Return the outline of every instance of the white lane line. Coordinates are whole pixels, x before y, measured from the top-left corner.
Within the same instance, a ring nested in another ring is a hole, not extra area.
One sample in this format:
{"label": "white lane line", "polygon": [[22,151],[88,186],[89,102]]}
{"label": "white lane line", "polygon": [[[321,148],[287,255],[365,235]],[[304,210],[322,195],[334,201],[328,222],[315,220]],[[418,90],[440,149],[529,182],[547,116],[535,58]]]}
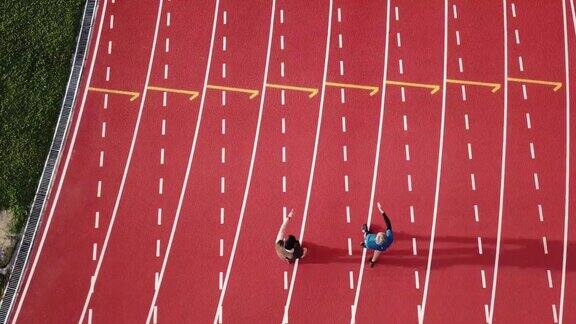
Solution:
{"label": "white lane line", "polygon": [[110,73],[111,69],[108,65],[106,68],[105,80],[108,81],[110,81]]}
{"label": "white lane line", "polygon": [[106,137],[106,122],[102,122],[101,129],[101,137],[104,138]]}
{"label": "white lane line", "polygon": [[287,187],[286,180],[287,180],[285,175],[284,177],[283,175],[282,180],[282,192],[285,193],[286,191],[286,185]]}
{"label": "white lane line", "polygon": [[225,209],[226,208],[222,207],[220,209],[220,224],[222,225],[224,224],[225,216]]}
{"label": "white lane line", "polygon": [[416,269],[414,272],[415,283],[415,287],[418,291],[420,288],[420,284],[419,273]]}
{"label": "white lane line", "polygon": [[96,261],[97,259],[97,243],[93,243],[92,260],[92,261]]}
{"label": "white lane line", "polygon": [[456,41],[458,46],[462,45],[461,44],[460,33],[458,30],[455,32],[456,36]]}
{"label": "white lane line", "polygon": [[399,8],[397,7],[393,8],[395,9],[395,20],[398,21],[399,19]]}
{"label": "white lane line", "polygon": [[404,73],[403,67],[403,63],[402,59],[399,59],[398,63],[399,67],[399,73],[402,74]]}
{"label": "white lane line", "polygon": [[343,41],[342,34],[338,34],[338,47],[341,48],[343,47]]}
{"label": "white lane line", "polygon": [[402,102],[406,102],[406,99],[405,88],[403,87],[400,88],[401,92],[401,100]]}
{"label": "white lane line", "polygon": [[97,183],[97,198],[101,198],[102,194],[102,182],[100,179]]}
{"label": "white lane line", "polygon": [[157,258],[160,257],[161,251],[160,252],[161,248],[161,244],[159,239],[157,239],[156,242],[156,256]]}
{"label": "white lane line", "polygon": [[531,159],[535,159],[535,151],[533,142],[530,142],[530,153]]}
{"label": "white lane line", "polygon": [[349,180],[348,175],[345,175],[344,178],[344,184],[345,192],[349,192]]}
{"label": "white lane line", "polygon": [[478,252],[481,256],[483,254],[483,250],[481,237],[477,237],[478,245]]}
{"label": "white lane line", "polygon": [[349,238],[347,239],[348,247],[348,255],[351,256],[352,254],[352,243],[351,238]]}
{"label": "white lane line", "polygon": [[224,240],[221,238],[219,241],[219,256],[222,257],[223,257],[224,253]]}
{"label": "white lane line", "polygon": [[538,175],[539,174],[535,173],[533,174],[535,190],[539,190],[540,188],[539,180]]}
{"label": "white lane line", "polygon": [[484,311],[486,323],[490,323],[490,315],[489,306],[486,304],[484,304]]}
{"label": "white lane line", "polygon": [[220,180],[220,189],[222,190],[220,190],[222,194],[225,193],[225,178],[223,175]]}
{"label": "white lane line", "polygon": [[477,204],[474,204],[473,206],[474,212],[475,222],[479,222],[479,209]]}
{"label": "white lane line", "polygon": [[108,94],[104,94],[104,101],[103,108],[106,109],[108,108],[108,98],[109,98]]}
{"label": "white lane line", "polygon": [[522,56],[518,56],[518,61],[519,69],[522,73],[524,70],[523,60]]}
{"label": "white lane line", "polygon": [[458,17],[457,8],[455,4],[453,4],[453,17],[454,19],[458,19]]}
{"label": "white lane line", "polygon": [[409,206],[410,216],[410,223],[414,223],[415,221],[415,217],[414,206],[412,205]]}
{"label": "white lane line", "polygon": [[284,35],[281,35],[280,38],[280,49],[283,50],[285,49],[285,39]]}
{"label": "white lane line", "polygon": [[166,19],[166,26],[169,27],[170,27],[171,23],[171,13],[169,12],[167,12]]}
{"label": "white lane line", "polygon": [[407,144],[405,144],[405,157],[406,161],[410,161],[410,154],[409,145]]}
{"label": "white lane line", "polygon": [[165,64],[164,67],[164,79],[168,79],[168,72],[169,68],[168,64]]}
{"label": "white lane line", "polygon": [[155,290],[157,290],[159,286],[159,273],[157,272],[155,272],[154,277],[154,284]]}
{"label": "white lane line", "polygon": [[284,134],[286,133],[286,123],[285,118],[282,118],[281,121],[281,133]]}
{"label": "white lane line", "polygon": [[526,84],[522,84],[522,91],[523,99],[526,100],[528,99],[527,94],[527,89]]}
{"label": "white lane line", "polygon": [[288,272],[286,271],[283,272],[284,284],[284,290],[287,290],[288,288]]}
{"label": "white lane line", "polygon": [[531,129],[532,125],[531,124],[531,117],[529,113],[526,113],[526,127],[529,129]]}
{"label": "white lane line", "polygon": [[354,288],[354,280],[353,271],[349,271],[349,288],[353,290]]}
{"label": "white lane line", "polygon": [[544,220],[543,215],[543,209],[541,204],[538,204],[538,211],[540,223],[541,222],[545,221]]}
{"label": "white lane line", "polygon": [[226,120],[223,118],[221,121],[221,134],[224,135],[226,134]]}
{"label": "white lane line", "polygon": [[475,174],[473,173],[470,174],[471,182],[471,187],[474,192],[476,189],[476,187]]}
{"label": "white lane line", "polygon": [[284,11],[282,8],[280,11],[280,23],[283,24],[284,22]]}
{"label": "white lane line", "polygon": [[114,27],[114,15],[110,15],[109,28],[109,29],[113,29]]}
{"label": "white lane line", "polygon": [[222,51],[226,51],[227,49],[227,38],[228,37],[224,36],[222,38]]}
{"label": "white lane line", "polygon": [[[552,304],[552,308],[553,316],[554,323],[558,323],[559,321],[558,314],[556,306],[556,304]],[[563,306],[561,305],[560,309],[561,313],[560,313],[562,317],[562,312]],[[560,318],[562,318],[561,316]]]}
{"label": "white lane line", "polygon": [[287,92],[283,89],[280,91],[281,95],[281,105],[284,106],[285,104],[285,96],[286,98],[285,93]]}
{"label": "white lane line", "polygon": [[112,41],[108,41],[108,47],[107,54],[110,54],[108,55],[112,54]]}
{"label": "white lane line", "polygon": [[104,165],[104,151],[100,151],[99,158],[99,166],[101,169]]}
{"label": "white lane line", "polygon": [[518,29],[515,29],[515,40],[516,44],[520,44],[520,38]]}
{"label": "white lane line", "polygon": [[165,107],[167,106],[167,92],[163,92],[163,101],[162,106]]}
{"label": "white lane line", "polygon": [[443,61],[442,103],[440,134],[437,171],[433,213],[430,239],[429,244],[427,264],[425,277],[424,288],[422,299],[421,308],[419,308],[418,316],[419,324],[423,324],[426,308],[429,284],[434,246],[436,225],[438,211],[438,207],[440,188],[440,183],[442,166],[445,125],[446,99],[447,62],[448,40],[448,0],[445,0],[444,5],[444,28]]}
{"label": "white lane line", "polygon": [[159,194],[161,195],[163,194],[164,180],[163,178],[159,178],[159,184],[158,186],[159,190]]}
{"label": "white lane line", "polygon": [[286,148],[284,145],[282,148],[282,162],[285,163],[286,163]]}
{"label": "white lane line", "polygon": [[350,206],[346,206],[346,219],[347,223],[350,223],[351,221],[351,217]]}
{"label": "white lane line", "polygon": [[222,290],[223,288],[223,272],[219,272],[219,290]]}
{"label": "white lane line", "polygon": [[485,270],[482,269],[481,272],[481,276],[482,288],[485,289],[486,289],[486,279]]}
{"label": "white lane line", "polygon": [[403,115],[403,130],[406,131],[408,130],[408,126],[407,115]]}
{"label": "white lane line", "polygon": [[417,245],[416,238],[412,238],[412,242],[413,254],[415,257],[417,254]]}
{"label": "white lane line", "polygon": [[226,160],[226,150],[223,146],[221,149],[221,163],[224,164],[225,164]]}
{"label": "white lane line", "polygon": [[344,74],[344,64],[343,60],[340,60],[339,63],[339,72],[342,77]]}
{"label": "white lane line", "polygon": [[339,22],[343,21],[342,20],[341,8],[337,8],[337,21]]}
{"label": "white lane line", "polygon": [[[333,10],[333,0],[330,0],[328,11],[328,20],[326,38],[324,65],[322,83],[322,87],[319,106],[318,119],[311,165],[305,203],[304,205],[303,216],[299,238],[299,240],[302,244],[304,236],[306,221],[307,220],[309,204],[314,175],[318,148],[324,104],[328,65],[332,22]],[[291,278],[288,294],[284,308],[283,322],[287,323],[289,310],[299,263],[298,259],[294,266]]]}
{"label": "white lane line", "polygon": [[461,91],[462,97],[462,101],[466,101],[467,99],[466,93],[466,89],[465,85],[461,85]]}
{"label": "white lane line", "polygon": [[157,324],[158,320],[157,321],[158,315],[158,306],[154,306],[153,313],[153,324]]}
{"label": "white lane line", "polygon": [[221,104],[223,107],[226,106],[226,91],[222,91],[221,94]]}
{"label": "white lane line", "polygon": [[397,38],[396,36],[397,40],[397,47],[401,47],[401,36],[399,32],[396,34]]}
{"label": "white lane line", "polygon": [[544,254],[548,255],[548,249],[547,240],[546,236],[543,236],[542,239]]}
{"label": "white lane line", "polygon": [[162,225],[162,208],[158,208],[157,213],[157,225],[160,226]]}
{"label": "white lane line", "polygon": [[285,77],[285,64],[286,63],[282,62],[280,64],[280,71],[281,77]]}
{"label": "white lane line", "polygon": [[163,137],[166,133],[166,119],[163,119],[161,125],[161,135],[163,135]]}
{"label": "white lane line", "polygon": [[342,148],[343,152],[343,161],[346,162],[348,161],[348,158],[347,147],[345,144]]}
{"label": "white lane line", "polygon": [[165,152],[164,148],[161,148],[160,153],[160,164],[163,165],[165,164]]}
{"label": "white lane line", "polygon": [[407,179],[408,191],[411,192],[412,190],[412,178],[410,174],[407,175]]}
{"label": "white lane line", "polygon": [[222,63],[222,78],[226,78],[226,63]]}
{"label": "white lane line", "polygon": [[340,95],[341,103],[344,104],[345,102],[345,92],[344,88],[341,88],[340,91],[341,97]]}
{"label": "white lane line", "polygon": [[553,284],[552,279],[551,270],[548,269],[546,272],[547,272],[547,276],[548,286],[549,288],[553,288]]}
{"label": "white lane line", "polygon": [[469,119],[468,114],[464,114],[465,128],[467,130],[471,129],[470,128]]}
{"label": "white lane line", "polygon": [[513,3],[511,3],[511,7],[512,15],[515,19],[516,17],[516,11],[515,4]]}
{"label": "white lane line", "polygon": [[93,322],[92,317],[93,319],[93,311],[94,310],[90,309],[88,311],[88,324],[92,324]]}
{"label": "white lane line", "polygon": [[473,156],[472,158],[472,148],[471,143],[467,143],[468,157],[469,160],[472,160]]}
{"label": "white lane line", "polygon": [[346,127],[346,117],[344,116],[343,115],[341,119],[342,121],[342,132],[344,132],[345,133],[347,128]]}
{"label": "white lane line", "polygon": [[98,211],[95,212],[95,217],[94,228],[97,229],[99,228],[100,212]]}
{"label": "white lane line", "polygon": [[463,70],[463,62],[461,57],[458,58],[459,72],[461,72],[462,74]]}
{"label": "white lane line", "polygon": [[227,23],[227,11],[225,11],[227,10],[223,11],[223,25],[226,25]]}

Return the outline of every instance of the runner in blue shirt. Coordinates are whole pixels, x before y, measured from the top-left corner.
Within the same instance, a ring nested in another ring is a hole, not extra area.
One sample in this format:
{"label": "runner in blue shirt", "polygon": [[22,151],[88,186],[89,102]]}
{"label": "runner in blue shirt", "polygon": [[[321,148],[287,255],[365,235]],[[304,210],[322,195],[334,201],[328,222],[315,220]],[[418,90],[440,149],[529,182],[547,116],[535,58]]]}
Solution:
{"label": "runner in blue shirt", "polygon": [[393,242],[393,233],[391,224],[390,220],[383,210],[380,203],[378,201],[377,206],[379,211],[382,215],[386,224],[387,228],[385,232],[379,232],[375,234],[368,230],[367,224],[362,225],[362,231],[364,236],[364,240],[361,245],[366,248],[370,250],[374,250],[374,253],[370,261],[370,267],[373,267],[378,258],[380,254],[388,249]]}

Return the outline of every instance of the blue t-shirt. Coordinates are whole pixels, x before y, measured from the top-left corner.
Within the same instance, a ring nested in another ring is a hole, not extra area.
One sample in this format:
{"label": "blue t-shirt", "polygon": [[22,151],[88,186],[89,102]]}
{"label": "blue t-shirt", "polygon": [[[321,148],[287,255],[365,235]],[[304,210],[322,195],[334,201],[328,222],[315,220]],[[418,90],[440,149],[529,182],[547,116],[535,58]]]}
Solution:
{"label": "blue t-shirt", "polygon": [[365,238],[365,244],[366,248],[373,250],[384,251],[388,249],[389,247],[393,242],[393,234],[391,230],[386,230],[385,235],[385,239],[382,243],[378,244],[376,241],[376,234],[367,234]]}

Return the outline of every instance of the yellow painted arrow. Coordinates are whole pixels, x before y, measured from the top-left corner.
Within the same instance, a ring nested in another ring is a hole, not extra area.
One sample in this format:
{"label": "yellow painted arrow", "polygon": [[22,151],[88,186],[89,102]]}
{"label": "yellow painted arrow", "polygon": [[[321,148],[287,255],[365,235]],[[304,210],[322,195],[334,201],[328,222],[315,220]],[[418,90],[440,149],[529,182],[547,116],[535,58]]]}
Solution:
{"label": "yellow painted arrow", "polygon": [[527,83],[545,85],[554,86],[553,91],[555,92],[559,90],[562,86],[562,82],[556,82],[540,80],[530,79],[525,79],[519,78],[507,77],[508,81],[523,83]]}
{"label": "yellow painted arrow", "polygon": [[419,83],[403,82],[399,81],[385,80],[386,84],[401,86],[413,87],[429,89],[431,90],[430,93],[433,94],[437,93],[440,89],[440,85],[428,84]]}
{"label": "yellow painted arrow", "polygon": [[449,83],[458,84],[473,85],[477,86],[490,87],[492,88],[491,92],[496,93],[501,87],[500,83],[490,83],[474,81],[465,80],[453,79],[447,79],[446,82]]}
{"label": "yellow painted arrow", "polygon": [[362,85],[354,84],[343,83],[329,82],[324,83],[328,86],[358,89],[364,90],[368,90],[372,91],[368,94],[371,96],[375,95],[379,91],[379,87],[375,86]]}
{"label": "yellow painted arrow", "polygon": [[116,94],[125,95],[131,96],[130,101],[133,101],[137,99],[140,95],[140,93],[138,92],[125,91],[112,89],[99,88],[95,87],[89,87],[88,90],[97,92],[106,93]]}
{"label": "yellow painted arrow", "polygon": [[193,100],[199,96],[199,92],[196,91],[179,89],[160,87],[152,86],[148,86],[148,89],[154,91],[170,92],[174,93],[190,95],[189,100]]}
{"label": "yellow painted arrow", "polygon": [[296,91],[309,92],[308,97],[311,98],[318,94],[318,89],[316,88],[300,87],[281,84],[273,84],[269,83],[265,85],[270,88],[281,89],[291,90]]}
{"label": "yellow painted arrow", "polygon": [[249,89],[232,87],[213,85],[207,85],[206,88],[209,89],[227,91],[246,93],[250,95],[248,99],[252,99],[257,96],[258,96],[259,92],[258,90],[253,89]]}

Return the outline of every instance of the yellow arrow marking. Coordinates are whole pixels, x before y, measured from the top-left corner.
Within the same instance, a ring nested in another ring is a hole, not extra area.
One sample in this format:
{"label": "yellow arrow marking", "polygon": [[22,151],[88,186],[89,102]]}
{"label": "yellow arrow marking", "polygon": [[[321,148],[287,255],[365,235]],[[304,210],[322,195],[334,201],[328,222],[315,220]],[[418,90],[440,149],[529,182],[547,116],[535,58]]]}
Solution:
{"label": "yellow arrow marking", "polygon": [[265,85],[270,88],[281,89],[292,90],[296,91],[309,92],[308,97],[311,98],[318,94],[318,89],[316,88],[300,87],[281,84],[271,84],[269,83]]}
{"label": "yellow arrow marking", "polygon": [[375,95],[379,91],[379,87],[375,86],[360,85],[354,84],[341,83],[331,82],[324,83],[328,86],[339,87],[350,88],[357,89],[368,90],[372,91],[368,94],[371,96]]}
{"label": "yellow arrow marking", "polygon": [[189,100],[193,100],[199,96],[199,92],[190,90],[184,90],[180,89],[168,88],[152,86],[148,86],[148,89],[154,91],[170,92],[174,93],[190,95]]}
{"label": "yellow arrow marking", "polygon": [[254,97],[258,96],[259,92],[258,90],[252,89],[238,88],[234,87],[230,87],[214,85],[206,85],[207,89],[219,90],[228,91],[238,92],[250,94],[249,99],[253,99]]}
{"label": "yellow arrow marking", "polygon": [[398,81],[386,80],[386,84],[401,86],[413,87],[431,89],[431,94],[435,94],[436,93],[440,90],[440,86],[439,85],[429,84],[418,83],[404,82]]}
{"label": "yellow arrow marking", "polygon": [[124,91],[120,90],[108,89],[103,88],[89,87],[88,90],[98,92],[115,94],[126,95],[131,96],[130,101],[133,101],[137,99],[140,95],[140,93],[138,92]]}
{"label": "yellow arrow marking", "polygon": [[541,80],[527,79],[508,77],[508,81],[523,83],[528,83],[545,85],[554,86],[553,91],[555,92],[559,90],[562,86],[562,82],[554,82]]}
{"label": "yellow arrow marking", "polygon": [[446,82],[449,83],[458,84],[473,85],[478,86],[491,87],[492,88],[491,92],[496,93],[501,87],[500,83],[490,83],[474,81],[463,80],[453,79],[447,79]]}

